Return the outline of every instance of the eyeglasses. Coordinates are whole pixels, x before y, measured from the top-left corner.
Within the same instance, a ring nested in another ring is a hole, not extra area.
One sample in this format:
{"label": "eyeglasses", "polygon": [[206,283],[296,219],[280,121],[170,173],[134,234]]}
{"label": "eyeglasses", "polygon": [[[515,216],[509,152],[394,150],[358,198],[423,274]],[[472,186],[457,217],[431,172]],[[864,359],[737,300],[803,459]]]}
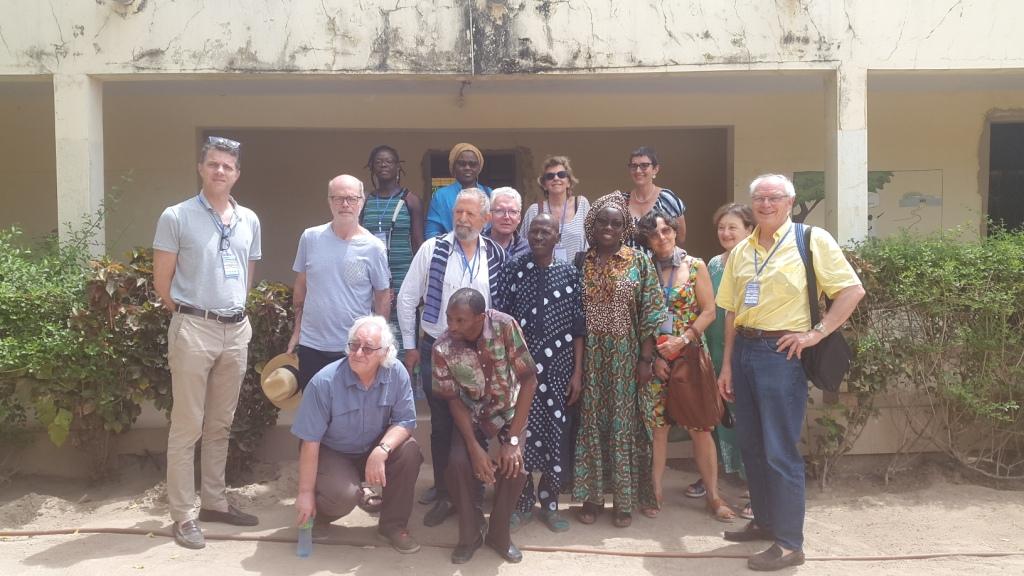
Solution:
{"label": "eyeglasses", "polygon": [[543,175],[543,179],[546,181],[550,181],[556,178],[563,179],[567,179],[569,175],[567,171],[563,170],[556,172],[548,172]]}
{"label": "eyeglasses", "polygon": [[594,224],[599,227],[608,227],[612,229],[625,229],[625,220],[612,220],[602,217],[596,217],[594,220]]}
{"label": "eyeglasses", "polygon": [[492,215],[499,218],[506,217],[515,217],[519,215],[522,211],[515,209],[497,209],[491,211]]}
{"label": "eyeglasses", "polygon": [[363,199],[362,196],[341,196],[329,195],[329,199],[332,204],[349,205],[357,205]]}
{"label": "eyeglasses", "polygon": [[365,354],[369,355],[382,349],[384,347],[371,347],[368,343],[354,342],[350,342],[347,347],[351,355],[359,354],[361,350]]}
{"label": "eyeglasses", "polygon": [[635,171],[639,170],[642,171],[646,171],[654,165],[652,162],[648,162],[632,163],[632,162],[627,164],[628,169],[631,171]]}
{"label": "eyeglasses", "polygon": [[752,196],[751,200],[753,204],[767,204],[769,203],[773,205],[781,203],[784,200],[790,196],[784,194],[783,195],[763,196]]}
{"label": "eyeglasses", "polygon": [[230,151],[237,152],[240,148],[240,143],[231,139],[215,136],[208,136],[206,144],[218,148],[222,148]]}

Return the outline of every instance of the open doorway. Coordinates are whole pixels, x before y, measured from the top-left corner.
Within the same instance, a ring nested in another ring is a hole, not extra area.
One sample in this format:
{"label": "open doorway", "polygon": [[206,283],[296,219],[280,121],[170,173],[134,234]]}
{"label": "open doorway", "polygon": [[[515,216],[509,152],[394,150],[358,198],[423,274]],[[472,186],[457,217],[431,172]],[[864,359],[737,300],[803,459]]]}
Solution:
{"label": "open doorway", "polygon": [[1024,123],[992,123],[990,133],[988,208],[987,215],[993,223],[1011,230],[1024,228]]}

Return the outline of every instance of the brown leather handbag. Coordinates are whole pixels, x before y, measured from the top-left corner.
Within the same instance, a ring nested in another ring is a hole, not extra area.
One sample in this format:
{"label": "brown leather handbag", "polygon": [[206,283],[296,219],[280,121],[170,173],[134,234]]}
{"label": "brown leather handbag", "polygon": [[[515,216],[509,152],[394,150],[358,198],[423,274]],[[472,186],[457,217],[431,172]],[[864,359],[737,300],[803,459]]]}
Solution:
{"label": "brown leather handbag", "polygon": [[692,342],[684,348],[680,356],[670,364],[670,369],[666,410],[669,417],[681,426],[693,428],[710,428],[718,425],[723,417],[724,405],[718,390],[716,375],[710,356],[705,348],[699,342]]}

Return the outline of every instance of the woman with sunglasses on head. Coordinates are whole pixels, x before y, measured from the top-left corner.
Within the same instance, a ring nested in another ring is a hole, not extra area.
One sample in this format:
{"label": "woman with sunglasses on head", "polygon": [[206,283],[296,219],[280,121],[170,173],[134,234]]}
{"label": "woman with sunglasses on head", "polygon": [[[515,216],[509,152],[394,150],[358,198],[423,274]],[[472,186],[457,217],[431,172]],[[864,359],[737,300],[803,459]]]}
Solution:
{"label": "woman with sunglasses on head", "polygon": [[[677,223],[676,235],[678,247],[683,248],[686,234],[685,212],[686,208],[682,200],[670,190],[656,185],[655,180],[660,169],[657,153],[652,147],[640,146],[631,152],[627,166],[633,183],[633,188],[626,195],[629,212],[635,224],[643,217],[656,209],[668,216],[675,219]],[[625,239],[625,243],[632,247],[647,250],[642,238],[632,237]]]}
{"label": "woman with sunglasses on head", "polygon": [[584,224],[591,205],[586,197],[574,193],[574,187],[580,181],[575,177],[569,157],[554,155],[546,158],[543,163],[541,175],[536,179],[543,192],[544,199],[530,206],[523,218],[522,230],[528,230],[533,219],[540,213],[550,214],[559,225],[561,239],[555,248],[554,256],[555,260],[572,261],[577,252],[584,252],[589,248],[584,229]]}

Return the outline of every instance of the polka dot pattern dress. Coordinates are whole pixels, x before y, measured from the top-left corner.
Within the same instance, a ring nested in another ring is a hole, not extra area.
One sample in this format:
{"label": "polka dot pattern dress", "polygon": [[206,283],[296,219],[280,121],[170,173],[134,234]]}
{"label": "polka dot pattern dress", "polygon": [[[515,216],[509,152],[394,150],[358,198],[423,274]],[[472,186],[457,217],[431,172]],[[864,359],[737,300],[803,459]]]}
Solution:
{"label": "polka dot pattern dress", "polygon": [[[530,411],[524,445],[524,456],[527,471],[542,473],[537,493],[544,508],[553,511],[557,509],[557,498],[572,467],[570,440],[571,419],[567,412],[567,392],[575,363],[574,340],[585,337],[585,321],[583,312],[579,271],[573,264],[557,261],[546,267],[537,266],[531,253],[515,262],[507,274],[504,286],[504,311],[518,321],[526,339],[528,348],[536,363],[538,386]],[[517,507],[522,513],[531,510],[536,500],[531,476]]]}

